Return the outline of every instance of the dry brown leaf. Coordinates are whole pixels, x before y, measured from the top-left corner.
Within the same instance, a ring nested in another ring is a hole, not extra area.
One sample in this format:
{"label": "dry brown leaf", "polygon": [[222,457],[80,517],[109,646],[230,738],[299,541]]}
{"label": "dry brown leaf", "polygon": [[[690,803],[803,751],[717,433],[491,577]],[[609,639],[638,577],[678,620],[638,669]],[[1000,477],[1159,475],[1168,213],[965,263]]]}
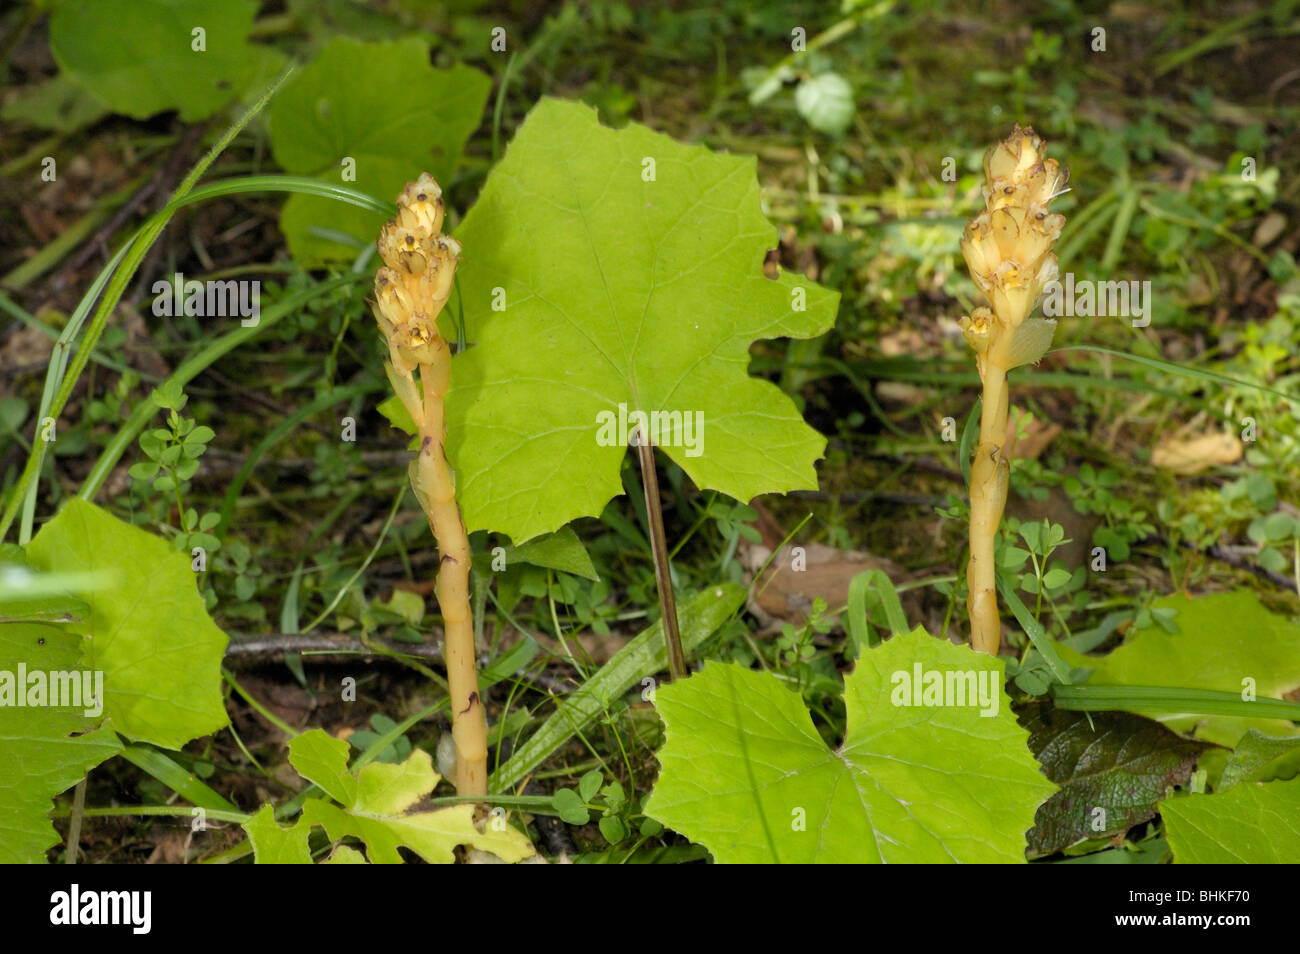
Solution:
{"label": "dry brown leaf", "polygon": [[[849,583],[857,574],[870,569],[882,569],[893,581],[901,580],[903,571],[891,561],[859,551],[843,551],[817,542],[802,547],[802,554],[796,554],[792,546],[783,547],[771,562],[752,592],[749,609],[766,625],[788,622],[798,625],[806,621],[815,598],[821,597],[831,611],[847,604]],[[743,543],[738,554],[751,575],[767,561],[772,551],[765,545]],[[795,569],[796,557],[803,569]]]}
{"label": "dry brown leaf", "polygon": [[1242,442],[1232,434],[1217,432],[1186,438],[1166,438],[1157,445],[1152,454],[1152,463],[1157,467],[1186,475],[1197,474],[1210,468],[1234,463],[1242,458],[1243,453]]}
{"label": "dry brown leaf", "polygon": [[880,352],[887,357],[894,357],[902,355],[911,355],[920,352],[924,346],[924,340],[920,333],[911,328],[903,328],[893,331],[884,333],[879,339]]}
{"label": "dry brown leaf", "polygon": [[1287,218],[1281,213],[1273,210],[1261,220],[1252,237],[1252,244],[1262,248],[1270,244],[1281,235],[1287,226]]}
{"label": "dry brown leaf", "polygon": [[875,391],[879,400],[886,404],[909,406],[921,403],[933,397],[934,392],[930,389],[899,381],[879,381],[875,386]]}
{"label": "dry brown leaf", "polygon": [[[1007,457],[1014,459],[1037,459],[1057,435],[1061,433],[1062,427],[1055,423],[1047,423],[1017,407],[1013,407],[1008,417],[1006,444]],[[1018,438],[1018,431],[1023,429],[1026,436],[1022,439]],[[1022,418],[1029,418],[1023,425],[1019,424]]]}
{"label": "dry brown leaf", "polygon": [[159,835],[158,828],[168,823],[160,819],[155,819],[153,836],[156,840],[154,848],[144,863],[149,864],[183,864],[187,862],[192,839],[192,833],[189,826],[189,820],[185,819],[182,827],[170,827]]}

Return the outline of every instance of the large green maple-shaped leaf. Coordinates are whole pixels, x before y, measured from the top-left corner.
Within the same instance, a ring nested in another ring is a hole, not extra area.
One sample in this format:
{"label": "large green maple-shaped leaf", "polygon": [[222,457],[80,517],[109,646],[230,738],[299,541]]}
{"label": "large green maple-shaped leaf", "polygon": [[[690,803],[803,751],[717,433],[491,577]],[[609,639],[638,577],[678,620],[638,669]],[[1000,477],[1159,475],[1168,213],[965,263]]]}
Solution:
{"label": "large green maple-shaped leaf", "polygon": [[[89,770],[121,750],[117,737],[107,724],[85,714],[85,707],[0,707],[0,864],[42,862],[46,850],[58,840],[48,816],[53,798],[79,781]],[[0,672],[16,674],[21,663],[30,671],[74,671],[80,668],[80,638],[62,626],[46,623],[0,623]]]}
{"label": "large green maple-shaped leaf", "polygon": [[[1258,697],[1279,698],[1300,687],[1300,624],[1267,610],[1255,594],[1245,589],[1193,597],[1180,594],[1157,599],[1152,608],[1177,610],[1173,620],[1179,632],[1171,633],[1155,623],[1130,635],[1123,645],[1104,657],[1085,656],[1061,646],[1061,653],[1071,665],[1092,668],[1089,683],[1157,686],[1242,692],[1249,689]],[[1179,732],[1196,727],[1198,737],[1231,747],[1252,727],[1270,735],[1286,735],[1295,732],[1289,721],[1218,716],[1206,717],[1162,715],[1158,719]]]}
{"label": "large green maple-shaped leaf", "polygon": [[[186,123],[204,119],[234,99],[254,78],[265,74],[268,62],[281,58],[274,50],[246,43],[259,5],[255,0],[55,0],[50,23],[50,49],[64,71],[114,110],[139,120],[175,108]],[[193,31],[203,29],[201,45]]]}
{"label": "large green maple-shaped leaf", "polygon": [[[918,628],[863,654],[844,684],[848,732],[841,748],[828,750],[800,697],[771,675],[711,661],[698,674],[659,689],[654,700],[666,725],[660,778],[645,808],[647,814],[709,848],[718,862],[1024,862],[1025,832],[1032,826],[1036,807],[1056,789],[1039,771],[1003,690],[1003,662],[931,637]],[[918,665],[923,686],[931,672],[946,680],[968,673],[985,684],[998,708],[991,718],[977,705],[900,706],[902,684],[912,685]]]}
{"label": "large green maple-shaped leaf", "polygon": [[1228,791],[1210,795],[1200,794],[1166,801],[1161,807],[1167,838],[1177,863],[1206,864],[1300,864],[1300,779],[1262,784],[1239,784]]}
{"label": "large green maple-shaped leaf", "polygon": [[282,827],[275,821],[273,805],[264,804],[243,826],[254,849],[256,864],[312,864],[308,843],[308,837],[312,826],[300,817],[291,827]]}
{"label": "large green maple-shaped leaf", "polygon": [[[392,200],[407,182],[428,169],[445,187],[469,137],[480,121],[492,81],[478,70],[459,64],[445,71],[431,67],[427,42],[413,37],[398,41],[366,43],[339,36],[324,47],[317,58],[290,81],[272,103],[269,111],[273,156],[289,172],[349,186],[385,200]],[[355,258],[356,248],[310,232],[313,225],[347,235],[364,245],[373,243],[385,216],[319,197],[292,195],[284,206],[280,222],[293,254],[300,259]],[[345,158],[355,160],[355,179],[343,180]]]}
{"label": "large green maple-shaped leaf", "polygon": [[[746,501],[757,494],[815,487],[814,465],[826,441],[803,422],[791,400],[774,385],[748,377],[749,347],[757,338],[818,336],[832,326],[839,295],[788,274],[773,282],[761,273],[765,252],[776,245],[776,230],[762,214],[754,160],[687,146],[634,123],[617,132],[601,126],[591,107],[543,99],[525,121],[455,236],[465,247],[457,278],[471,347],[455,358],[447,403],[448,443],[467,529],[493,529],[521,542],[584,515],[596,516],[621,487],[618,471],[627,446],[601,440],[599,415],[640,412],[703,416],[698,455],[679,428],[661,447],[698,484]],[[447,309],[443,328],[453,331]]]}
{"label": "large green maple-shaped leaf", "polygon": [[228,639],[208,616],[187,557],[160,538],[124,522],[88,502],[73,499],[38,532],[26,551],[29,564],[35,570],[103,571],[116,577],[114,585],[83,596],[92,611],[84,622],[66,624],[69,631],[83,636],[80,668],[104,671],[104,710],[118,731],[133,739],[172,749],[224,727],[228,721],[222,698],[220,668]]}
{"label": "large green maple-shaped leaf", "polygon": [[[509,862],[519,861],[535,852],[526,835],[506,824],[490,820],[482,832],[474,824],[474,806],[466,803],[426,812],[407,813],[410,808],[432,791],[439,781],[428,752],[416,749],[403,764],[370,762],[354,774],[348,767],[349,744],[318,729],[301,734],[290,742],[290,761],[300,774],[316,784],[340,805],[319,798],[305,801],[300,821],[286,829],[276,824],[271,807],[267,804],[244,826],[254,846],[257,863],[309,863],[308,837],[313,826],[322,826],[333,841],[352,835],[365,843],[370,862],[402,863],[398,848],[406,847],[430,863],[452,863],[456,846],[465,845],[489,852]],[[335,863],[349,863],[363,859],[336,852]]]}
{"label": "large green maple-shaped leaf", "polygon": [[1155,816],[1157,805],[1170,786],[1185,784],[1200,755],[1210,747],[1207,743],[1182,738],[1155,721],[1125,712],[1074,712],[1055,708],[1047,701],[1034,701],[1021,708],[1018,721],[1030,731],[1029,746],[1042,765],[1048,778],[1063,787],[1039,807],[1028,841],[1031,855],[1049,855],[1081,841],[1118,835]]}
{"label": "large green maple-shaped leaf", "polygon": [[207,615],[187,559],[161,539],[121,521],[89,503],[73,499],[39,531],[24,553],[29,567],[51,579],[100,579],[97,587],[65,596],[76,620],[61,623],[25,622],[0,624],[0,672],[16,674],[22,664],[28,672],[102,672],[102,712],[95,714],[98,705],[23,707],[0,707],[0,861],[38,862],[57,838],[47,816],[53,798],[79,780],[88,770],[121,750],[114,730],[132,738],[175,749],[228,723],[221,694],[220,666],[227,639]]}

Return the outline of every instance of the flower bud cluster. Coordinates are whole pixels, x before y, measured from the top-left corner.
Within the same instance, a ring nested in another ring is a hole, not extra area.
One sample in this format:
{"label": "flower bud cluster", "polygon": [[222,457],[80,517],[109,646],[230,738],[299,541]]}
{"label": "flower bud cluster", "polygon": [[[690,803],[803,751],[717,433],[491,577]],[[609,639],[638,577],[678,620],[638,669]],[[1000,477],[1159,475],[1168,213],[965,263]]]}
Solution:
{"label": "flower bud cluster", "polygon": [[398,209],[395,218],[383,225],[377,246],[385,265],[376,272],[374,313],[381,330],[388,340],[394,363],[400,370],[408,372],[418,365],[430,363],[439,344],[437,318],[450,294],[461,249],[458,242],[441,234],[445,210],[441,189],[431,176],[423,172],[417,181],[408,184],[397,199]]}
{"label": "flower bud cluster", "polygon": [[960,322],[966,339],[976,351],[1003,366],[1015,334],[1036,305],[1047,284],[1056,279],[1059,271],[1053,248],[1064,224],[1064,216],[1047,211],[1050,201],[1063,192],[1069,174],[1055,159],[1045,158],[1043,141],[1030,128],[1017,125],[1007,139],[990,149],[984,160],[986,180],[982,190],[987,207],[967,225],[960,245],[974,281],[988,299],[992,308],[977,308]]}

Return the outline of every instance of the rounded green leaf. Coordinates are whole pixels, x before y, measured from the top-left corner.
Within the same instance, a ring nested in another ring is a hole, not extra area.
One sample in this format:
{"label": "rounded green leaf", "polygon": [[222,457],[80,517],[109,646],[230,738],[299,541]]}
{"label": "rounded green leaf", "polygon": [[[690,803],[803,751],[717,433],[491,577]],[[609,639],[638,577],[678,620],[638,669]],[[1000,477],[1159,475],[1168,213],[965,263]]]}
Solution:
{"label": "rounded green leaf", "polygon": [[73,499],[39,531],[27,550],[31,567],[50,572],[72,568],[83,571],[103,570],[115,575],[116,584],[82,596],[92,610],[85,622],[68,624],[69,630],[83,636],[81,667],[104,672],[105,711],[118,731],[136,740],[177,750],[193,738],[216,731],[227,724],[220,669],[228,638],[208,617],[188,559],[162,539],[126,523],[88,502]]}
{"label": "rounded green leaf", "polygon": [[208,551],[212,552],[220,548],[221,542],[219,538],[207,533],[199,532],[190,536],[190,546],[202,547]]}
{"label": "rounded green leaf", "polygon": [[619,817],[612,815],[603,815],[598,824],[599,829],[606,840],[612,845],[617,845],[625,839],[627,834],[627,828]]}
{"label": "rounded green leaf", "polygon": [[50,22],[50,49],[63,71],[116,111],[140,120],[166,110],[177,109],[186,123],[206,118],[234,99],[262,71],[264,55],[275,55],[270,51],[245,42],[259,5],[255,0],[56,0]]}
{"label": "rounded green leaf", "polygon": [[1016,722],[1003,689],[1003,662],[931,637],[918,628],[864,653],[845,682],[847,732],[843,745],[833,751],[822,741],[801,698],[772,675],[710,661],[697,675],[658,689],[655,702],[666,725],[659,781],[645,808],[645,813],[707,847],[722,863],[895,862],[1024,862],[1027,831],[1032,827],[1036,808],[1054,791],[1027,748],[1027,733]]}
{"label": "rounded green leaf", "polygon": [[[288,172],[351,186],[383,200],[392,200],[406,183],[426,169],[446,187],[467,139],[480,122],[492,82],[483,73],[462,64],[444,71],[430,66],[428,44],[415,36],[392,42],[362,42],[338,36],[278,94],[269,111],[273,155]],[[355,239],[360,247],[374,242],[384,216],[321,198],[295,195],[286,202],[281,223],[293,254],[300,259],[355,258],[356,248],[313,233],[312,228],[327,229]]]}
{"label": "rounded green leaf", "polygon": [[1046,588],[1051,589],[1055,589],[1069,583],[1072,574],[1068,570],[1058,567],[1050,570],[1043,576],[1043,582]]}
{"label": "rounded green leaf", "polygon": [[796,89],[795,100],[797,111],[814,129],[832,135],[838,135],[844,132],[851,124],[855,109],[852,86],[843,77],[835,73],[824,73],[804,80]]}
{"label": "rounded green leaf", "polygon": [[598,770],[593,770],[584,774],[579,781],[578,793],[583,802],[591,802],[599,791],[603,780],[603,774]]}
{"label": "rounded green leaf", "polygon": [[573,825],[585,825],[589,820],[589,812],[578,793],[568,788],[563,788],[554,793],[552,803],[562,820]]}
{"label": "rounded green leaf", "polygon": [[1192,795],[1163,802],[1161,812],[1175,863],[1192,864],[1294,864],[1300,857],[1300,779],[1262,784],[1240,784],[1225,792]]}
{"label": "rounded green leaf", "polygon": [[[1300,687],[1300,626],[1285,616],[1268,611],[1252,591],[1240,590],[1192,597],[1179,594],[1158,599],[1152,606],[1153,623],[1130,635],[1123,645],[1104,657],[1084,656],[1061,646],[1061,654],[1071,666],[1091,667],[1090,684],[1153,686],[1242,692],[1242,698],[1281,698]],[[1274,719],[1246,719],[1224,716],[1202,717],[1162,715],[1158,719],[1179,732],[1197,726],[1198,737],[1233,746],[1250,727],[1274,735],[1295,733],[1292,724]],[[1172,630],[1158,621],[1172,618]]]}
{"label": "rounded green leaf", "polygon": [[1286,569],[1288,562],[1285,556],[1278,550],[1272,547],[1265,547],[1260,552],[1257,558],[1261,566],[1275,573],[1279,573]]}

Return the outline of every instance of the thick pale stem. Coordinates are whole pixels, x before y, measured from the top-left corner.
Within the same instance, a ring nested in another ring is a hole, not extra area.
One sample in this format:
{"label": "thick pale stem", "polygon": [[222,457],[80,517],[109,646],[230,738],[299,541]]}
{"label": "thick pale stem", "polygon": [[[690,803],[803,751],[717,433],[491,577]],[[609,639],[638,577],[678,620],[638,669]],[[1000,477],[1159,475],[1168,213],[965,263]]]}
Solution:
{"label": "thick pale stem", "polygon": [[[390,349],[389,381],[416,424],[420,447],[409,469],[412,486],[428,521],[441,555],[434,589],[444,621],[444,658],[447,670],[456,763],[452,780],[461,796],[479,797],[487,794],[487,735],[485,706],[478,692],[475,637],[469,590],[470,550],[466,529],[455,499],[454,478],[445,453],[444,398],[449,388],[451,365],[450,349],[437,328],[437,318],[450,293],[461,248],[458,242],[440,234],[445,212],[440,187],[426,172],[404,189],[397,199],[397,216],[382,227],[377,246],[385,265],[375,273],[375,317]],[[412,372],[419,369],[420,385],[417,389]]]}
{"label": "thick pale stem", "polygon": [[981,359],[980,372],[984,387],[979,439],[971,469],[970,557],[967,570],[968,600],[972,648],[996,656],[1001,643],[1001,629],[996,587],[995,541],[1007,498],[1009,467],[1004,451],[1008,411],[1008,391],[1006,371]]}
{"label": "thick pale stem", "polygon": [[979,441],[971,468],[970,556],[967,571],[971,642],[974,649],[996,655],[1002,642],[997,599],[996,537],[1007,499],[1010,468],[1004,450],[1008,411],[1007,370],[1039,360],[1049,346],[1055,322],[1028,319],[1040,297],[1059,273],[1053,248],[1064,225],[1064,216],[1046,212],[1051,201],[1062,192],[1069,173],[1057,160],[1045,157],[1044,142],[1029,128],[1016,125],[1009,137],[989,150],[984,161],[986,208],[968,223],[961,241],[962,252],[975,282],[988,298],[989,306],[977,307],[960,321],[963,335],[974,350],[984,390]]}
{"label": "thick pale stem", "polygon": [[446,342],[439,339],[431,362],[419,365],[423,397],[422,414],[416,417],[421,445],[411,469],[412,483],[440,550],[440,562],[435,591],[444,620],[444,653],[450,696],[457,764],[453,780],[459,796],[487,794],[487,732],[485,708],[478,691],[475,643],[469,593],[470,548],[463,520],[455,500],[454,479],[446,457],[443,398],[448,388],[451,356]]}

